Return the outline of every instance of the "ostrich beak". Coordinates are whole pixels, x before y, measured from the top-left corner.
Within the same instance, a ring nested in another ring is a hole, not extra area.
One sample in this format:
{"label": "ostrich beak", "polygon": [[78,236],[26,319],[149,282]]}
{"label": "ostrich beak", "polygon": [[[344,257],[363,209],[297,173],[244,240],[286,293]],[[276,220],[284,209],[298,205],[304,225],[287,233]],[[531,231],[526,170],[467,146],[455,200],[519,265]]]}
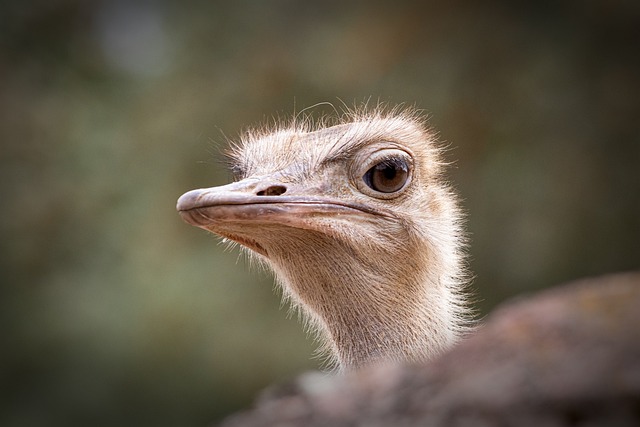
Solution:
{"label": "ostrich beak", "polygon": [[300,216],[307,217],[319,214],[356,213],[373,213],[369,207],[349,203],[322,196],[312,196],[304,195],[304,189],[296,191],[297,195],[283,195],[287,190],[287,186],[280,184],[266,183],[253,179],[246,179],[241,181],[217,187],[192,190],[182,195],[177,201],[177,210],[185,221],[192,225],[205,228],[213,224],[221,222],[257,222],[280,223],[293,225],[299,222]]}
{"label": "ostrich beak", "polygon": [[296,188],[280,183],[252,178],[248,178],[241,181],[217,187],[192,190],[182,195],[177,201],[177,210],[185,222],[238,242],[259,252],[264,252],[256,249],[256,242],[247,239],[251,232],[246,228],[258,225],[278,225],[295,228],[327,232],[327,217],[347,216],[351,218],[357,216],[372,219],[372,215],[378,216],[382,213],[364,205],[350,203],[323,195],[313,195],[305,194],[305,189],[297,186]]}

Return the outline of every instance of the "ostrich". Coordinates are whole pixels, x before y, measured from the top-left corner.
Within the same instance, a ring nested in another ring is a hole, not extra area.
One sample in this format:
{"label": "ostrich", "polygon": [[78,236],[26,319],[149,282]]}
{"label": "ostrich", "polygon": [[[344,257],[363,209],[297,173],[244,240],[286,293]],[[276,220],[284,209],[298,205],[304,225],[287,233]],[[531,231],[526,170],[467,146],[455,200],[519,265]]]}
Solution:
{"label": "ostrich", "polygon": [[442,177],[441,149],[418,111],[411,109],[378,109],[361,108],[348,111],[331,126],[325,119],[315,124],[308,119],[247,131],[228,153],[235,182],[217,187],[188,191],[178,199],[177,208],[184,221],[246,247],[251,255],[271,268],[282,288],[284,297],[300,310],[309,328],[316,332],[324,352],[337,370],[351,370],[364,365],[394,361],[417,362],[427,360],[451,346],[466,330],[469,323],[464,297],[463,240],[456,197]]}

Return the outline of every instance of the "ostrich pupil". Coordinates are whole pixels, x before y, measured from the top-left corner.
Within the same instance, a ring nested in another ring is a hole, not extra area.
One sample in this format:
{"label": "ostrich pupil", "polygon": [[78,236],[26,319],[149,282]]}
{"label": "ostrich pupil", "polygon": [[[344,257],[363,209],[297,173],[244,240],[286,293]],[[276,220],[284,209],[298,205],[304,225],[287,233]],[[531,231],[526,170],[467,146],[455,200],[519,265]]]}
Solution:
{"label": "ostrich pupil", "polygon": [[382,162],[372,167],[365,175],[365,183],[371,188],[376,191],[384,193],[391,193],[400,190],[404,185],[408,177],[408,165],[403,159],[390,159]]}

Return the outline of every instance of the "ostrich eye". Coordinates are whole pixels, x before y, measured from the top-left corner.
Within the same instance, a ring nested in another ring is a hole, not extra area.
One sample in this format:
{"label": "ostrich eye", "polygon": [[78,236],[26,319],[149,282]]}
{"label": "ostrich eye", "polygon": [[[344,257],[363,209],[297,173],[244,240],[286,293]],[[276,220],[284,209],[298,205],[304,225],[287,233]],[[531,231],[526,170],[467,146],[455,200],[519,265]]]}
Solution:
{"label": "ostrich eye", "polygon": [[363,179],[366,185],[377,192],[386,193],[391,193],[396,192],[403,188],[409,177],[409,167],[405,159],[399,158],[393,158],[382,161],[371,168],[364,174]]}

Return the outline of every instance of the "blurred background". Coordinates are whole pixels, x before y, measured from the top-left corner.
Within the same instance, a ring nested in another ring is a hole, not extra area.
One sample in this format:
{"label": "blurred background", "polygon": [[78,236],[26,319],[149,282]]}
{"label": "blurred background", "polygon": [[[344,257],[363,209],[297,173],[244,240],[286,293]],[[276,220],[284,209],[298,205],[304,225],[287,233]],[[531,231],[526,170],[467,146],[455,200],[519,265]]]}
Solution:
{"label": "blurred background", "polygon": [[[640,3],[633,1],[488,2],[356,1],[297,2],[292,0],[176,1],[7,0],[0,2],[0,193],[1,200],[0,315],[2,334],[0,349],[0,426],[205,426],[250,403],[259,389],[321,365],[296,319],[288,318],[268,274],[251,270],[237,251],[224,250],[215,237],[182,222],[175,210],[176,199],[186,190],[225,183],[231,178],[219,161],[226,136],[233,138],[245,127],[325,101],[408,103],[426,111],[441,140],[449,145],[450,177],[461,194],[468,217],[471,265],[480,316],[510,296],[532,292],[570,279],[640,267]],[[326,106],[311,110],[315,115],[331,111]]]}

